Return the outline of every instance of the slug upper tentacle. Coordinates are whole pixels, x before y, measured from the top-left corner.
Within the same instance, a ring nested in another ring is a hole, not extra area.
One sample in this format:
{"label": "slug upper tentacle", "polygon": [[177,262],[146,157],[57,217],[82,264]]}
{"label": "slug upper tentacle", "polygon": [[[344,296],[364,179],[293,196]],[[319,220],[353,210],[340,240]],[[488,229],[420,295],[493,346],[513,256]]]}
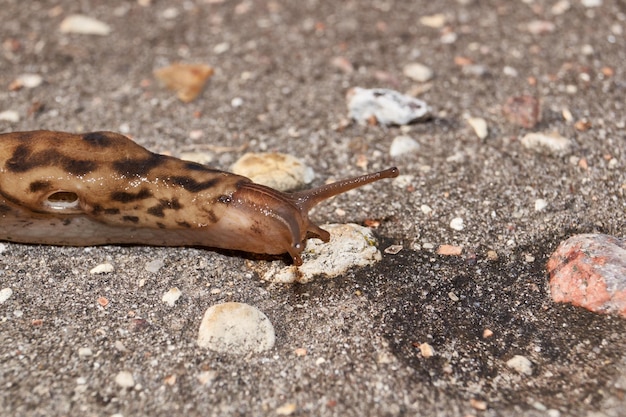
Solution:
{"label": "slug upper tentacle", "polygon": [[113,132],[97,132],[80,134],[46,131],[0,133],[0,240],[18,242],[77,246],[107,244],[144,244],[164,246],[202,246],[276,255],[288,252],[297,266],[302,263],[300,256],[307,238],[314,237],[329,241],[329,233],[310,222],[308,211],[317,204],[333,196],[381,179],[396,177],[399,171],[394,168],[294,193],[284,193],[253,182],[245,177],[217,170],[195,163],[150,152],[124,136]]}

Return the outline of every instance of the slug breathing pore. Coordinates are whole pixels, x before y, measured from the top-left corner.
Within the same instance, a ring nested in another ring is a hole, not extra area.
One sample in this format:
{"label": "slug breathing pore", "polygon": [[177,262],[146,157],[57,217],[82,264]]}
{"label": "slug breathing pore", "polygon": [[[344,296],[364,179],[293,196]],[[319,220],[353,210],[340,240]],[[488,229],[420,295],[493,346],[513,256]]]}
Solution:
{"label": "slug breathing pore", "polygon": [[379,180],[398,176],[398,168],[392,168],[303,191],[286,193],[255,183],[245,177],[217,170],[195,163],[150,152],[124,136],[113,132],[96,132],[81,134],[46,131],[0,133],[0,240],[27,243],[81,246],[111,244],[143,244],[161,246],[201,246],[272,255],[289,254],[295,265],[302,265],[301,254],[308,238],[318,238],[326,242],[330,239],[329,233],[311,222],[307,212],[317,204],[331,197]]}

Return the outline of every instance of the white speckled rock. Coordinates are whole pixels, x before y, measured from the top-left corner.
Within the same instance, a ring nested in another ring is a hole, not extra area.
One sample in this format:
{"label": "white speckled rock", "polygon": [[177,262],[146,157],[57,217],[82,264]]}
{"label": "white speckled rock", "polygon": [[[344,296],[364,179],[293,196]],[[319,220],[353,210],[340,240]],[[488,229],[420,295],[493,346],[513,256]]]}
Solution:
{"label": "white speckled rock", "polygon": [[98,265],[90,270],[91,275],[92,274],[103,274],[110,273],[114,271],[114,267],[112,264],[108,263],[104,263]]}
{"label": "white speckled rock", "polygon": [[60,29],[61,33],[71,33],[93,35],[99,35],[103,36],[108,35],[111,31],[110,26],[96,19],[83,15],[70,15],[61,22]]}
{"label": "white speckled rock", "polygon": [[384,125],[405,125],[414,122],[425,120],[429,118],[431,114],[431,109],[424,101],[405,95],[393,90],[387,89],[366,89],[355,87],[348,91],[346,96],[349,114],[349,117],[362,124],[371,124],[373,119],[378,123]]}
{"label": "white speckled rock", "polygon": [[211,306],[205,313],[201,323],[197,342],[200,347],[208,348],[221,353],[227,353],[239,355],[262,352],[271,349],[275,342],[275,332],[272,324],[265,314],[256,308],[245,303],[228,302]]}
{"label": "white speckled rock", "polygon": [[232,171],[237,174],[245,176],[257,183],[265,185],[281,191],[289,191],[310,183],[315,177],[313,170],[298,159],[290,155],[279,153],[247,153],[232,165]]}
{"label": "white speckled rock", "polygon": [[562,136],[558,132],[547,133],[549,134],[537,132],[538,133],[527,133],[521,140],[522,145],[528,149],[532,150],[539,153],[544,153],[556,156],[561,156],[568,153],[572,146],[572,141],[569,139]]}
{"label": "white speckled rock", "polygon": [[310,281],[317,276],[323,276],[330,278],[343,274],[353,267],[372,265],[382,259],[381,253],[376,246],[376,241],[370,229],[354,224],[328,224],[320,226],[331,234],[330,242],[325,243],[318,239],[308,239],[306,249],[302,254],[303,263],[300,267],[290,266],[285,266],[282,261],[268,262],[256,262],[248,264],[258,273],[262,279],[267,281],[287,283],[296,282],[305,283]]}

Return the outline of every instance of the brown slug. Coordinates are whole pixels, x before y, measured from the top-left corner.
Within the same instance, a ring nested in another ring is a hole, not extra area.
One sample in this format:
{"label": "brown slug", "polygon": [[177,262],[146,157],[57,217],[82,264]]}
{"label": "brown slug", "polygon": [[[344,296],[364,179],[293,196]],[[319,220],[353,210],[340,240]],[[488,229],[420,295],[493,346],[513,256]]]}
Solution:
{"label": "brown slug", "polygon": [[301,255],[307,238],[314,237],[327,242],[330,237],[328,232],[310,222],[307,212],[316,204],[333,196],[378,180],[398,176],[398,168],[393,168],[299,192],[285,193],[254,183],[248,178],[168,156],[152,153],[121,134],[110,132],[98,132],[79,134],[49,131],[0,133],[0,240],[24,243],[81,246],[108,244],[142,244],[160,246],[200,246],[274,255],[289,253],[295,265],[302,265]]}

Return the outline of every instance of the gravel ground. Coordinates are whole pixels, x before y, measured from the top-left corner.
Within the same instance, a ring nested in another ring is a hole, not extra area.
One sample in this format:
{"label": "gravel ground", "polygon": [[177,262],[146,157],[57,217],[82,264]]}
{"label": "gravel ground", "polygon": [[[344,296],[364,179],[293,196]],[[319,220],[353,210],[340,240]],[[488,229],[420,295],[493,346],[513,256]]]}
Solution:
{"label": "gravel ground", "polygon": [[[252,0],[29,1],[3,0],[0,30],[0,111],[14,110],[20,121],[0,121],[1,131],[48,129],[77,132],[111,130],[131,135],[140,144],[160,153],[209,152],[216,168],[226,169],[246,151],[279,151],[299,157],[318,174],[313,185],[397,165],[405,182],[380,183],[338,197],[314,211],[315,222],[376,222],[380,248],[403,245],[397,254],[383,253],[383,261],[330,280],[321,278],[307,284],[272,284],[261,281],[243,256],[200,249],[108,246],[89,248],[31,246],[5,243],[0,248],[0,286],[14,292],[0,307],[0,407],[5,415],[26,416],[316,415],[321,416],[619,416],[626,404],[626,322],[550,301],[544,262],[560,242],[574,233],[601,232],[624,238],[625,191],[626,3],[622,0],[532,0],[354,1],[306,0],[299,2]],[[245,302],[265,312],[276,328],[276,347],[263,353],[238,356],[216,353],[196,346],[199,322],[208,306],[225,301]],[[432,120],[407,127],[346,125],[345,91],[354,86],[390,88],[418,95],[434,109]],[[216,70],[200,97],[186,105],[154,81],[153,70],[175,62],[211,64]],[[501,108],[508,98],[526,94],[541,100],[541,121],[533,128],[522,128],[504,118]],[[525,148],[520,140],[527,132],[556,132],[572,141],[572,147],[557,155]],[[60,33],[61,20],[76,12],[104,21],[113,29],[105,36]],[[418,142],[420,151],[391,159],[390,142],[402,133]],[[425,83],[413,81],[402,72],[405,65],[418,62],[432,68],[435,77]],[[44,83],[33,88],[9,88],[21,74],[40,74]],[[480,140],[464,119],[468,115],[486,120],[490,134]],[[172,308],[160,299],[173,286],[183,294]],[[463,247],[462,256],[438,255],[440,244]],[[96,275],[88,271],[102,263],[113,264],[114,272]],[[156,273],[147,271],[146,263],[164,261]],[[463,227],[449,227],[453,218],[463,218]]]}

